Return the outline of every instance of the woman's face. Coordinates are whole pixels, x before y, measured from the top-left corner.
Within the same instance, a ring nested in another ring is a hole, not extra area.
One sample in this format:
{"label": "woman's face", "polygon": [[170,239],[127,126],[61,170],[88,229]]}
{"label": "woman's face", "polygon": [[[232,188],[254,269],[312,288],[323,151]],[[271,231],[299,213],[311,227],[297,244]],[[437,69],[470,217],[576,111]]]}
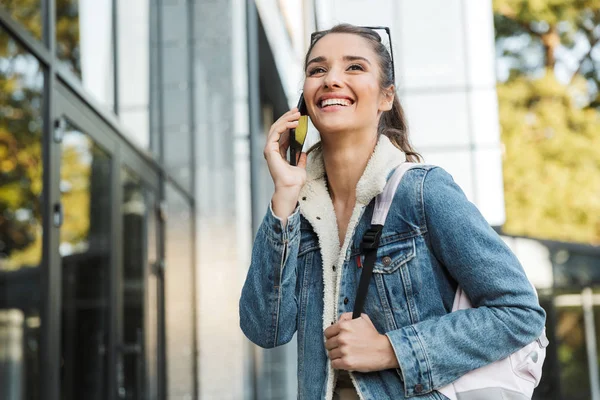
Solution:
{"label": "woman's face", "polygon": [[344,131],[352,131],[377,128],[380,113],[391,109],[393,98],[393,89],[383,93],[380,88],[380,70],[378,57],[367,40],[355,34],[333,33],[325,36],[316,43],[309,55],[304,86],[304,95],[309,114],[314,125],[322,134]]}

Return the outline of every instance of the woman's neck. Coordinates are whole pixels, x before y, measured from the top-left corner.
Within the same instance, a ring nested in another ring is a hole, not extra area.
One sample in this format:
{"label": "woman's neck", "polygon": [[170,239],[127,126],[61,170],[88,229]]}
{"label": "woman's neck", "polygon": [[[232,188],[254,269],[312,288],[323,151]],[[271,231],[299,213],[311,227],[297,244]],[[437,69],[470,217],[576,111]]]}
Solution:
{"label": "woman's neck", "polygon": [[323,157],[331,197],[334,204],[344,207],[354,207],[356,199],[356,187],[364,171],[377,143],[378,136],[376,132],[369,134],[361,133],[341,134],[336,134],[335,137],[326,137],[322,138]]}

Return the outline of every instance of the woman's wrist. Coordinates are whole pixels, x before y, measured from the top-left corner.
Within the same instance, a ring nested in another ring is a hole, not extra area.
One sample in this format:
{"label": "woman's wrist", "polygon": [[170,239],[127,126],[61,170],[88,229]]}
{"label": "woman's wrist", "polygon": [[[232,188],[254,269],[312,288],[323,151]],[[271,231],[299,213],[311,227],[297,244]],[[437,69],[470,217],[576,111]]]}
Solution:
{"label": "woman's wrist", "polygon": [[272,205],[272,210],[275,216],[282,220],[284,227],[287,222],[287,218],[293,213],[296,208],[298,200],[298,194],[288,190],[278,190],[276,189],[272,197],[271,203]]}
{"label": "woman's wrist", "polygon": [[387,335],[381,335],[381,349],[380,349],[382,357],[381,358],[383,363],[384,369],[390,369],[399,368],[399,363],[392,345]]}

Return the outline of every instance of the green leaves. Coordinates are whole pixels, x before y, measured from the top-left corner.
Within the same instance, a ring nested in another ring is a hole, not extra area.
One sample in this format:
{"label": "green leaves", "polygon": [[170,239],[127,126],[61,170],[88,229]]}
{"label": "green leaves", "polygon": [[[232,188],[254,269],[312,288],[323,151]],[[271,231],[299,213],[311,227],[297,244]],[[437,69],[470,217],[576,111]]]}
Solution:
{"label": "green leaves", "polygon": [[508,66],[508,71],[499,71],[500,81],[497,86],[502,140],[505,150],[503,164],[507,220],[504,229],[507,233],[566,241],[600,244],[600,3],[596,0],[493,0],[497,54],[501,68]]}
{"label": "green leaves", "polygon": [[579,106],[575,99],[585,93],[586,85],[566,86],[558,81],[550,68],[542,78],[533,79],[523,76],[498,85],[502,139],[506,149],[503,162],[507,219],[504,229],[507,233],[567,241],[591,243],[600,243],[600,118],[597,110]]}

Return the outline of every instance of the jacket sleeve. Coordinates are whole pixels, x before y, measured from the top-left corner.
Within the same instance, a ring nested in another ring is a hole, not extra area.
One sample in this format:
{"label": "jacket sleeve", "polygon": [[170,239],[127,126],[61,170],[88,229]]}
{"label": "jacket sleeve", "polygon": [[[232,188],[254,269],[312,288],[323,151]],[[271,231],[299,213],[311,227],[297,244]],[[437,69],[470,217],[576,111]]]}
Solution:
{"label": "jacket sleeve", "polygon": [[469,297],[474,308],[450,313],[440,317],[426,320],[387,333],[398,360],[405,385],[407,398],[443,387],[470,371],[504,358],[533,341],[541,334],[545,323],[545,312],[540,306],[534,290],[517,258],[487,222],[446,171],[440,168],[433,168],[426,173],[423,183],[422,202],[430,247],[438,261],[443,264]]}
{"label": "jacket sleeve", "polygon": [[270,206],[258,230],[253,247],[251,263],[242,291],[239,304],[240,326],[245,335],[254,343],[263,348],[272,348],[290,342],[296,330],[297,300],[295,295],[297,259],[300,241],[300,216],[298,207],[288,219],[285,227],[280,219],[274,215]]}

